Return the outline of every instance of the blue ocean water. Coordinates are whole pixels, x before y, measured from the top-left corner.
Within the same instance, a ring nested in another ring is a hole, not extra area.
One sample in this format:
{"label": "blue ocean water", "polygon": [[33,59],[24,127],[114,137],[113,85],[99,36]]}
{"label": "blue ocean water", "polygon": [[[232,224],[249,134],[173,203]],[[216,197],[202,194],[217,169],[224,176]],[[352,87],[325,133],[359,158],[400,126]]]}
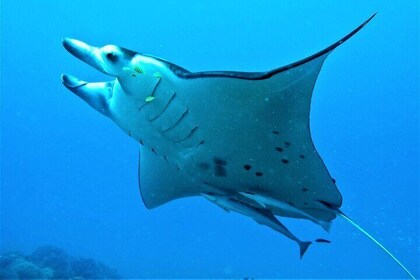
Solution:
{"label": "blue ocean water", "polygon": [[320,237],[332,240],[331,244],[314,244],[303,259],[299,259],[296,244],[273,231],[235,213],[228,214],[201,198],[181,199],[152,210],[146,210],[140,198],[137,179],[138,144],[121,132],[117,126],[85,104],[61,85],[60,73],[69,73],[88,81],[101,81],[110,79],[70,55],[61,46],[61,37],[73,37],[98,46],[114,44],[167,59],[192,71],[217,70],[262,71],[288,64],[319,51],[347,34],[375,12],[377,16],[361,31],[331,54],[326,60],[315,87],[311,115],[311,128],[315,145],[338,185],[344,199],[342,209],[399,257],[415,276],[420,277],[419,211],[419,5],[417,1],[106,1],[22,1],[2,0],[1,7],[1,251],[19,250],[28,254],[41,245],[56,245],[72,255],[92,257],[117,269],[121,276],[133,278],[230,278],[234,277],[281,278],[406,278],[406,274],[392,259],[342,219],[336,218],[330,235],[302,220],[285,221],[302,240]]}

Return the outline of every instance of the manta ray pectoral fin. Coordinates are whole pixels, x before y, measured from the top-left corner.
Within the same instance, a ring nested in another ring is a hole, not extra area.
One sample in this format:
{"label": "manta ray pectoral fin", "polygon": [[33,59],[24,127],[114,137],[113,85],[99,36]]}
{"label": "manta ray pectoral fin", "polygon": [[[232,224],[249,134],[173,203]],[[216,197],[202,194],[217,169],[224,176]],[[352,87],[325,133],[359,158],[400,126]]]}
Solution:
{"label": "manta ray pectoral fin", "polygon": [[321,57],[320,61],[325,60],[329,53],[349,39],[359,31],[372,20],[376,13],[375,13],[365,21],[359,26],[351,32],[341,39],[323,50],[308,57],[293,63],[274,69],[270,71],[262,72],[248,72],[226,71],[216,71],[194,72],[190,72],[178,66],[165,61],[166,63],[170,65],[176,75],[182,78],[190,79],[194,79],[208,77],[216,77],[231,78],[249,80],[262,80],[267,79],[278,74],[303,65],[316,59]]}
{"label": "manta ray pectoral fin", "polygon": [[[244,192],[244,185],[236,185],[238,180],[246,180],[248,184],[255,186],[265,193],[269,193],[271,198],[286,202],[300,209],[317,220],[329,222],[336,217],[336,213],[320,205],[318,201],[322,200],[339,209],[342,203],[342,196],[315,147],[311,137],[309,122],[312,94],[319,73],[325,60],[329,54],[363,28],[373,17],[373,16],[340,40],[321,51],[297,62],[269,71],[256,73],[224,71],[198,72],[186,72],[179,70],[173,70],[182,85],[182,90],[176,90],[178,97],[188,103],[188,115],[193,116],[208,146],[213,145],[209,150],[222,155],[230,155],[229,166],[243,166],[244,170],[236,171],[237,177],[233,178],[230,171],[224,183],[231,192]],[[290,212],[275,208],[271,209],[275,215],[291,214]],[[209,156],[204,152],[196,151],[196,158]],[[203,108],[208,111],[203,114]],[[323,225],[326,230],[329,226]]]}
{"label": "manta ray pectoral fin", "polygon": [[359,26],[351,32],[338,41],[323,50],[308,57],[299,61],[293,63],[273,70],[266,73],[266,77],[269,77],[281,72],[286,71],[293,68],[298,67],[316,59],[320,57],[323,62],[328,55],[330,53],[336,48],[348,40],[370,22],[376,14],[375,12],[374,14],[365,21]]}
{"label": "manta ray pectoral fin", "polygon": [[139,176],[139,187],[142,199],[145,205],[148,209],[152,209],[172,200],[183,197],[198,195],[206,191],[196,184],[177,169],[176,164],[166,161],[163,156],[155,154],[152,150],[142,145],[140,148],[138,178]]}
{"label": "manta ray pectoral fin", "polygon": [[92,107],[96,110],[105,115],[109,117],[109,100],[112,96],[112,89],[115,81],[105,82],[89,83],[81,80],[73,76],[67,75],[62,75],[61,79],[64,85],[71,91],[81,98]]}

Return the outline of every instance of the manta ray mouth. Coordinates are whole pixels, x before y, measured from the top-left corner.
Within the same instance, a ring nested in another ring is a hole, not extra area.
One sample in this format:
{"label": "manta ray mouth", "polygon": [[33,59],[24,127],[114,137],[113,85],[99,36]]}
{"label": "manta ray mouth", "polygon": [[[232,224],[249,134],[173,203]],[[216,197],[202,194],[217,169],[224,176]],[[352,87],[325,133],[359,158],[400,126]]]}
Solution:
{"label": "manta ray mouth", "polygon": [[[79,79],[79,78],[69,75],[63,74],[61,77],[62,83],[71,91],[81,98],[99,112],[109,117],[109,101],[112,97],[112,89],[115,81],[101,82],[87,82]],[[64,38],[62,41],[63,47],[74,56],[98,70],[108,75],[111,75],[104,70],[105,64],[102,57],[102,50],[96,47],[90,46],[84,42],[68,38]]]}
{"label": "manta ray mouth", "polygon": [[105,71],[103,66],[104,62],[101,56],[101,52],[99,48],[91,46],[81,41],[69,38],[63,38],[62,43],[65,49],[74,56],[84,62],[96,69],[106,74],[110,74]]}

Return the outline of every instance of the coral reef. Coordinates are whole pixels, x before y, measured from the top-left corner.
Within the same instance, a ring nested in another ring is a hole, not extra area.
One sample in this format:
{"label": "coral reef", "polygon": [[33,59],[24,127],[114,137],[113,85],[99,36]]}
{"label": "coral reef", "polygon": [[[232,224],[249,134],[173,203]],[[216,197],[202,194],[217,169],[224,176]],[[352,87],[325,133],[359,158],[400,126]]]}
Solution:
{"label": "coral reef", "polygon": [[119,279],[120,277],[117,272],[104,264],[93,259],[89,258],[74,257],[69,255],[62,249],[52,246],[43,246],[36,249],[31,255],[27,255],[17,252],[10,252],[0,255],[0,279],[79,279]]}

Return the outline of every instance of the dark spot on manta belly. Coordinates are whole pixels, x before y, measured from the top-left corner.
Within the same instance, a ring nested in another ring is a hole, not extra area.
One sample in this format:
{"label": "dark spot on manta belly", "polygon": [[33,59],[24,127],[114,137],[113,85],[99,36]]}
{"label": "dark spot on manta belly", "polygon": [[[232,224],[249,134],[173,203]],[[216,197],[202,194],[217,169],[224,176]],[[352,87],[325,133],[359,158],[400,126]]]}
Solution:
{"label": "dark spot on manta belly", "polygon": [[284,141],[284,143],[287,149],[288,148],[289,148],[291,144],[291,143],[286,141],[285,143]]}
{"label": "dark spot on manta belly", "polygon": [[219,177],[226,177],[227,175],[227,174],[226,170],[225,165],[227,165],[227,161],[219,157],[214,157],[213,160],[215,165],[214,168],[214,174]]}
{"label": "dark spot on manta belly", "polygon": [[275,150],[279,152],[283,152],[285,150],[283,148],[279,147],[275,147]]}
{"label": "dark spot on manta belly", "polygon": [[243,166],[245,170],[249,171],[251,169],[251,165],[247,164],[246,164]]}
{"label": "dark spot on manta belly", "polygon": [[272,134],[279,135],[279,131],[275,130],[274,131],[273,129]]}
{"label": "dark spot on manta belly", "polygon": [[305,159],[305,155],[302,154],[298,156],[302,159]]}
{"label": "dark spot on manta belly", "polygon": [[223,159],[218,157],[214,157],[214,159],[213,159],[215,164],[217,165],[221,165],[223,166],[227,164],[226,160]]}
{"label": "dark spot on manta belly", "polygon": [[307,192],[309,190],[305,187],[303,187],[302,190],[302,192]]}
{"label": "dark spot on manta belly", "polygon": [[335,185],[336,181],[334,178],[333,179],[332,177],[332,181]]}
{"label": "dark spot on manta belly", "polygon": [[227,175],[226,168],[225,170],[224,166],[220,165],[216,165],[214,171],[215,175],[218,177],[226,177]]}
{"label": "dark spot on manta belly", "polygon": [[283,164],[288,164],[289,162],[289,160],[285,159],[283,159],[281,160]]}
{"label": "dark spot on manta belly", "polygon": [[255,174],[258,178],[259,177],[263,176],[263,173],[261,172],[255,172]]}

